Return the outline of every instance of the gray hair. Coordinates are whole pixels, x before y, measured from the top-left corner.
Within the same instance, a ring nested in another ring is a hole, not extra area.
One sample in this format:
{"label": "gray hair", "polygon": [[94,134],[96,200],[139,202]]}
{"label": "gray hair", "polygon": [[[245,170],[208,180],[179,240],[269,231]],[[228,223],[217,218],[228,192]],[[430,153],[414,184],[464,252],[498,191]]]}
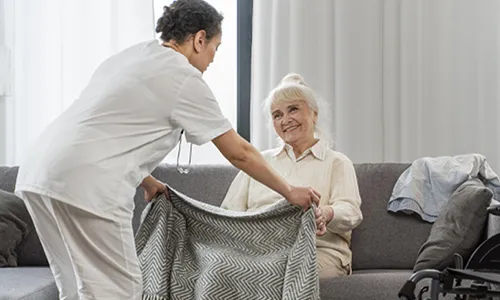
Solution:
{"label": "gray hair", "polygon": [[[333,140],[328,133],[330,126],[330,121],[329,114],[330,110],[325,102],[319,99],[315,92],[308,86],[300,75],[295,73],[288,73],[269,94],[264,103],[264,113],[268,118],[272,129],[271,105],[278,103],[300,100],[306,102],[311,110],[317,113],[318,117],[314,130],[315,137],[320,139],[330,147],[334,145]],[[284,143],[278,135],[278,140],[280,144]]]}

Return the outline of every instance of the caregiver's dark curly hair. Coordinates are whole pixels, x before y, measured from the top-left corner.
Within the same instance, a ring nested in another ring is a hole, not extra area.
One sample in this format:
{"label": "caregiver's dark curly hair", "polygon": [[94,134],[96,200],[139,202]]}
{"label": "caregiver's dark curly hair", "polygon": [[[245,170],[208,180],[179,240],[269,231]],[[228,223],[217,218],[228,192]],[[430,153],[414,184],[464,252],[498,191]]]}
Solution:
{"label": "caregiver's dark curly hair", "polygon": [[164,10],[162,15],[157,22],[156,32],[161,34],[161,39],[164,41],[168,41],[173,40],[181,44],[192,34],[194,34],[201,30],[205,30],[207,40],[209,40],[221,32],[221,25],[223,17],[216,9],[206,2],[202,0],[178,0],[173,2],[170,6],[164,6]]}

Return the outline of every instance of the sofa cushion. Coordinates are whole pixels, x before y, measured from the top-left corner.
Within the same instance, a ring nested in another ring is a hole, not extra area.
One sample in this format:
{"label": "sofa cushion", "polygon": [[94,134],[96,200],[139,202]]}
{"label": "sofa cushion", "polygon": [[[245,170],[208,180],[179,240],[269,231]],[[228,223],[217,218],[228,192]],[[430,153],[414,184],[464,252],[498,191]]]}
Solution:
{"label": "sofa cushion", "polygon": [[18,267],[16,268],[4,268],[0,269],[0,300],[58,300],[58,291],[52,274],[49,267]]}
{"label": "sofa cushion", "polygon": [[[37,234],[35,230],[29,230],[23,240],[18,245],[16,249],[17,257],[17,266],[48,266],[47,260]],[[18,167],[4,167],[0,167],[0,189],[12,193],[14,192],[17,175]]]}
{"label": "sofa cushion", "polygon": [[[412,274],[411,270],[392,270],[382,269],[380,270],[358,271],[354,271],[352,275],[325,279],[320,279],[320,288],[321,300],[341,300],[364,299],[398,299],[398,293],[405,282],[409,279]],[[422,280],[417,285],[415,293],[417,295],[421,288],[429,284],[430,280]],[[445,297],[441,297],[438,299],[454,299],[454,295],[448,295]]]}
{"label": "sofa cushion", "polygon": [[[0,241],[0,267],[11,266],[9,267],[20,266],[48,266],[47,260],[33,223],[29,214],[23,201],[12,193],[0,189],[0,235],[2,238]],[[10,262],[6,263],[1,258],[9,258]]]}
{"label": "sofa cushion", "polygon": [[25,239],[19,244],[16,250],[18,257],[18,266],[48,266],[48,262],[44,251],[36,231],[34,230],[29,232]]}
{"label": "sofa cushion", "polygon": [[409,164],[389,163],[381,163],[379,164],[356,164],[355,168],[359,184],[360,193],[362,201],[361,208],[363,215],[363,222],[353,231],[351,248],[353,253],[353,270],[367,269],[412,269],[420,247],[428,237],[432,224],[423,221],[416,216],[399,213],[388,212],[387,207],[394,185],[404,170],[410,166]]}
{"label": "sofa cushion", "polygon": [[453,265],[453,254],[458,252],[464,259],[464,264],[479,244],[484,234],[484,228],[487,221],[488,215],[487,209],[490,205],[493,194],[479,179],[467,181],[457,188],[450,198],[441,210],[432,228],[428,238],[421,248],[413,270],[416,271],[426,269],[436,269],[441,270]]}
{"label": "sofa cushion", "polygon": [[18,169],[18,167],[0,167],[0,189],[10,192],[14,192],[15,185],[17,177]]}
{"label": "sofa cushion", "polygon": [[24,203],[22,200],[12,193],[0,189],[0,235],[2,238],[0,241],[0,267],[16,267],[18,263],[16,249],[19,244],[28,236],[31,231],[35,231],[33,223]]}

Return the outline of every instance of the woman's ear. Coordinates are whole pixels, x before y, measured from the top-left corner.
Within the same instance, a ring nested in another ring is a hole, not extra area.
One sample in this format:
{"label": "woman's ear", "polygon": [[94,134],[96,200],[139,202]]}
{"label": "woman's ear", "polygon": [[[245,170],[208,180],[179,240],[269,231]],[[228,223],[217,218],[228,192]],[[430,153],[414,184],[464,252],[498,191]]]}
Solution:
{"label": "woman's ear", "polygon": [[205,30],[201,30],[197,32],[194,37],[194,50],[198,53],[202,52],[204,50],[206,42],[206,32]]}
{"label": "woman's ear", "polygon": [[316,125],[318,117],[318,113],[317,111],[313,111],[313,121],[314,125]]}

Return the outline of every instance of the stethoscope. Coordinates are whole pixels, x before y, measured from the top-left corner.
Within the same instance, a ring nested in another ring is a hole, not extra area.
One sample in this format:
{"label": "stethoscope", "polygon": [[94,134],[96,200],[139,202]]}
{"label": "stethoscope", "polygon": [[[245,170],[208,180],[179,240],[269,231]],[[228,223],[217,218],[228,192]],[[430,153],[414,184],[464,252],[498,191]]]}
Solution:
{"label": "stethoscope", "polygon": [[[177,159],[177,163],[176,167],[177,171],[181,174],[187,174],[189,173],[189,169],[191,165],[192,151],[192,143],[190,143],[190,147],[189,158],[188,167],[186,168],[182,168],[180,165],[180,157],[182,141],[182,136],[184,132],[184,130],[181,130],[181,133],[179,139],[179,145]],[[177,51],[170,46],[172,45],[164,44],[162,42],[162,46],[173,49],[173,50]]]}
{"label": "stethoscope", "polygon": [[181,167],[180,164],[180,157],[182,141],[182,136],[184,132],[184,130],[181,130],[181,133],[179,137],[179,145],[177,159],[177,167],[176,165],[177,171],[181,174],[187,174],[189,173],[189,169],[191,165],[192,153],[192,148],[193,144],[191,142],[190,145],[189,157],[188,166],[185,168]]}

